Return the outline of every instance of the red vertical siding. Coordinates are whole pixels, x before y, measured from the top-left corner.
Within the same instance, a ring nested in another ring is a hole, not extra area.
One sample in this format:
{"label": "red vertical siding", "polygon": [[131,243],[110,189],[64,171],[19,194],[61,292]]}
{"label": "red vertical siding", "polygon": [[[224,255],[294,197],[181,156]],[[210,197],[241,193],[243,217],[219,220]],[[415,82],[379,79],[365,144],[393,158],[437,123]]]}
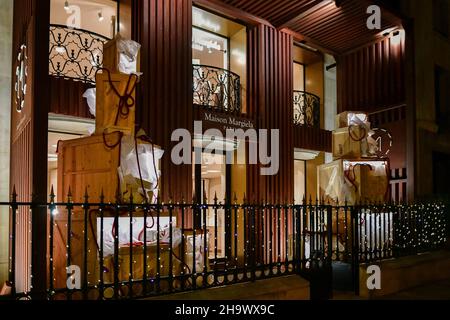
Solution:
{"label": "red vertical siding", "polygon": [[60,78],[50,77],[51,89],[50,112],[63,115],[85,118],[92,118],[89,112],[89,108],[86,101],[82,96],[86,90],[93,86],[77,81],[67,80]]}
{"label": "red vertical siding", "polygon": [[[21,45],[26,45],[28,61],[27,91],[24,108],[21,113],[17,112],[13,98],[12,101],[11,132],[11,187],[15,185],[20,201],[30,201],[33,193],[35,201],[45,201],[47,197],[47,128],[49,105],[48,47],[49,39],[49,24],[50,0],[15,0],[14,5],[13,34],[13,82],[17,65],[17,58]],[[46,209],[34,208],[32,211],[33,219],[27,209],[19,213],[16,227],[17,233],[17,251],[16,278],[18,291],[27,291],[31,288],[30,277],[30,264],[32,267],[34,292],[44,292],[46,285],[46,245],[47,241],[46,226]],[[43,145],[45,152],[41,152]],[[29,233],[31,227],[33,232]]]}
{"label": "red vertical siding", "polygon": [[192,0],[145,0],[133,2],[133,10],[136,14],[133,29],[134,38],[142,44],[141,68],[144,73],[140,87],[141,97],[137,110],[137,122],[142,126],[158,145],[161,145],[166,152],[162,165],[162,198],[172,197],[179,200],[183,196],[189,200],[192,194],[192,169],[191,165],[177,166],[172,164],[170,154],[173,145],[170,141],[172,132],[176,129],[183,128],[190,130],[193,126],[192,83],[192,51],[191,47],[192,27]]}
{"label": "red vertical siding", "polygon": [[[31,161],[32,147],[32,134],[31,113],[30,109],[31,105],[30,95],[28,95],[25,101],[25,107],[22,113],[18,114],[15,110],[14,99],[12,101],[11,146],[11,193],[15,184],[18,197],[18,201],[30,201],[32,190],[32,165]],[[31,253],[29,244],[31,240],[29,229],[30,216],[27,210],[20,210],[17,216],[17,222],[16,226],[11,226],[16,228],[16,291],[28,291],[30,288],[30,271],[29,266],[31,262]],[[15,79],[15,72],[17,55],[22,44],[26,44],[28,48],[28,54],[29,62],[32,62],[33,58],[30,53],[33,49],[32,44],[33,31],[32,20],[32,0],[19,0],[14,2],[13,35],[13,82]],[[33,86],[30,80],[33,74],[33,68],[29,66],[27,87],[32,90]]]}
{"label": "red vertical siding", "polygon": [[338,86],[338,108],[339,112],[355,110],[374,111],[389,107],[401,105],[405,103],[406,96],[405,83],[405,43],[403,37],[400,44],[392,44],[392,38],[386,38],[376,43],[349,54],[338,57],[338,78],[337,82]]}
{"label": "red vertical siding", "polygon": [[292,64],[292,36],[265,25],[261,25],[249,30],[248,41],[249,63],[248,71],[249,77],[249,113],[255,115],[260,129],[280,129],[280,169],[278,174],[274,176],[260,176],[260,166],[253,165],[249,166],[248,175],[248,196],[250,200],[268,201],[273,203],[291,201],[293,197],[293,164],[294,152],[292,92],[293,85]]}

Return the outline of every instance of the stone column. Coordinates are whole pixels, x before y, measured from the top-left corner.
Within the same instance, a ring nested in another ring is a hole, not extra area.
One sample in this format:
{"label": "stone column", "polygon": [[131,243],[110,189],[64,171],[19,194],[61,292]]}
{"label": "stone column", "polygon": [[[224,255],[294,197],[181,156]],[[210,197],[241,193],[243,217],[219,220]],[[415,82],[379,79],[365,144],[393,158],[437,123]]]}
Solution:
{"label": "stone column", "polygon": [[[0,0],[0,202],[4,202],[9,201],[10,151],[10,124],[11,120],[10,116],[11,90],[12,36],[13,0]],[[8,273],[8,246],[9,224],[9,207],[0,207],[0,288],[7,279]]]}

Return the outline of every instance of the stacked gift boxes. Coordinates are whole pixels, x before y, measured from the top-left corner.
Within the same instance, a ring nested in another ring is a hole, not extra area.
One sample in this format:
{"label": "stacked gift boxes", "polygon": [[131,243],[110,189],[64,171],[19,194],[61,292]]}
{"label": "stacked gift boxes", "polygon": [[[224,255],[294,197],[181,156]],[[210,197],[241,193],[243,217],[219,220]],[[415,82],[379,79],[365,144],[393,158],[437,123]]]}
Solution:
{"label": "stacked gift boxes", "polygon": [[371,124],[368,121],[368,115],[361,112],[345,112],[337,116],[336,123],[338,129],[333,132],[333,153],[334,161],[328,164],[323,165],[318,168],[318,174],[319,194],[325,201],[335,205],[354,205],[360,203],[383,202],[386,198],[388,193],[389,183],[389,160],[377,157],[377,144],[372,138]]}
{"label": "stacked gift boxes", "polygon": [[[95,117],[95,133],[90,136],[67,141],[60,141],[58,145],[58,199],[65,202],[71,194],[70,200],[76,203],[84,203],[86,191],[91,202],[114,203],[118,200],[129,204],[132,198],[135,204],[154,203],[159,189],[160,167],[159,160],[163,152],[161,148],[151,143],[143,132],[135,132],[136,86],[139,80],[139,44],[133,41],[124,39],[119,35],[104,46],[104,55],[103,68],[96,73],[96,88],[83,96],[92,98],[88,102],[91,112]],[[62,288],[66,286],[67,249],[69,242],[67,234],[68,215],[63,214],[55,216],[54,249],[54,288]],[[87,249],[90,253],[87,258],[88,282],[91,286],[99,283],[101,270],[109,270],[107,263],[114,256],[104,257],[104,266],[100,266],[99,255],[100,241],[97,226],[98,210],[92,207],[89,214],[88,238]],[[84,210],[76,206],[70,215],[71,227],[71,264],[84,266],[84,243],[77,240],[83,239],[86,225]],[[119,259],[126,252],[130,251],[129,243],[120,241]],[[104,219],[112,219],[114,212],[103,212]],[[135,212],[135,217],[139,219],[145,215],[141,212]],[[125,264],[121,264],[118,271],[122,275]],[[108,281],[109,274],[105,271],[104,280]],[[139,256],[139,249],[133,249],[138,251],[135,256]],[[104,242],[105,247],[112,244]],[[149,244],[149,253],[153,249]]]}

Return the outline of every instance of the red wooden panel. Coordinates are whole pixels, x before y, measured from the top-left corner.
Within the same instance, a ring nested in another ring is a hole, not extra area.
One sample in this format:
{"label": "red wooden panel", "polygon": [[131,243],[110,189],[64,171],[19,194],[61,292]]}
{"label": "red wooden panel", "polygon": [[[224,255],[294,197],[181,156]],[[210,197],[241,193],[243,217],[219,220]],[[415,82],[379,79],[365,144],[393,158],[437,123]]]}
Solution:
{"label": "red wooden panel", "polygon": [[[322,47],[338,54],[342,54],[376,40],[380,35],[379,30],[369,30],[366,25],[368,15],[365,10],[376,1],[344,0],[339,8],[334,1],[308,0],[274,0],[270,1],[258,0],[221,0],[220,2],[234,7],[266,20],[278,28],[286,27],[298,34],[314,45]],[[402,20],[390,12],[392,10],[383,10],[382,25],[382,30],[400,26]]]}
{"label": "red wooden panel", "polygon": [[[49,43],[49,24],[50,0],[15,0],[14,5],[13,34],[13,72],[12,77],[14,82],[17,63],[16,57],[22,45],[26,45],[28,61],[27,91],[24,108],[20,113],[16,111],[14,100],[12,100],[11,131],[11,189],[15,185],[20,201],[30,201],[33,195],[35,200],[44,202],[47,198],[47,152],[42,152],[41,146],[47,146],[47,130],[50,86],[48,72],[48,45],[41,45]],[[17,251],[19,255],[16,269],[17,291],[28,291],[30,287],[30,265],[33,264],[33,289],[37,294],[45,292],[46,286],[46,250],[47,236],[46,229],[47,223],[46,210],[41,208],[34,208],[32,211],[33,217],[31,225],[33,233],[28,233],[30,227],[28,210],[24,209],[19,213],[17,229],[18,233]]]}
{"label": "red wooden panel", "polygon": [[280,169],[278,174],[274,176],[260,176],[260,166],[249,166],[247,183],[248,195],[249,199],[277,203],[287,202],[293,200],[293,165],[294,151],[292,93],[292,36],[265,25],[260,25],[249,30],[248,40],[249,62],[249,111],[257,119],[258,127],[264,129],[280,129]]}
{"label": "red wooden panel", "polygon": [[193,126],[192,83],[192,51],[191,47],[192,39],[192,0],[145,0],[133,2],[133,11],[135,15],[133,25],[133,37],[142,44],[141,59],[141,68],[144,74],[139,88],[141,96],[137,109],[136,119],[139,125],[146,130],[156,143],[164,148],[166,152],[162,162],[162,198],[172,197],[176,200],[181,200],[182,195],[189,200],[192,194],[192,169],[191,165],[176,166],[171,163],[170,151],[174,145],[171,141],[171,135],[174,130],[180,128],[191,130]]}
{"label": "red wooden panel", "polygon": [[405,44],[403,38],[400,44],[393,44],[388,37],[383,40],[352,53],[338,57],[338,66],[337,70],[338,76],[338,108],[339,112],[348,111],[367,111],[371,112],[386,108],[405,104],[406,99],[405,80]]}
{"label": "red wooden panel", "polygon": [[297,148],[327,152],[329,153],[332,152],[332,132],[320,129],[301,126],[297,126],[294,130],[294,142],[295,148]]}
{"label": "red wooden panel", "polygon": [[67,80],[60,78],[50,77],[51,91],[50,112],[63,115],[85,118],[92,118],[89,112],[89,108],[86,101],[82,96],[87,89],[91,87],[90,85],[77,81]]}

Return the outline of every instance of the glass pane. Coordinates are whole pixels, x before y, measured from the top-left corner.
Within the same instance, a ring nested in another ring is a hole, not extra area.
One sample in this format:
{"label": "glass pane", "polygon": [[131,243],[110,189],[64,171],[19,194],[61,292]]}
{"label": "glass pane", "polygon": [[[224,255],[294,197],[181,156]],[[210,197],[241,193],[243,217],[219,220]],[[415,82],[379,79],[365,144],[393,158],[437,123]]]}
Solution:
{"label": "glass pane", "polygon": [[228,44],[228,40],[225,38],[217,35],[213,33],[202,30],[194,27],[193,30],[192,46],[193,50],[193,64],[197,64],[219,68],[224,69],[228,69],[228,50],[227,52]]}
{"label": "glass pane", "polygon": [[294,71],[294,90],[297,91],[305,91],[304,76],[304,67],[303,65],[298,63],[294,63],[294,67],[293,65]]}
{"label": "glass pane", "polygon": [[294,162],[294,180],[295,186],[294,184],[295,203],[298,204],[302,204],[304,197],[305,199],[306,185],[306,161],[296,160]]}
{"label": "glass pane", "polygon": [[[203,154],[201,175],[202,177],[202,190],[207,199],[209,204],[214,204],[214,198],[217,196],[219,202],[223,202],[226,195],[226,171],[225,156],[221,155]],[[221,209],[219,210],[214,210],[213,208],[209,208],[207,215],[207,219],[206,223],[209,236],[209,258],[215,258],[215,250],[216,236],[217,238],[217,258],[225,258],[225,211]]]}

